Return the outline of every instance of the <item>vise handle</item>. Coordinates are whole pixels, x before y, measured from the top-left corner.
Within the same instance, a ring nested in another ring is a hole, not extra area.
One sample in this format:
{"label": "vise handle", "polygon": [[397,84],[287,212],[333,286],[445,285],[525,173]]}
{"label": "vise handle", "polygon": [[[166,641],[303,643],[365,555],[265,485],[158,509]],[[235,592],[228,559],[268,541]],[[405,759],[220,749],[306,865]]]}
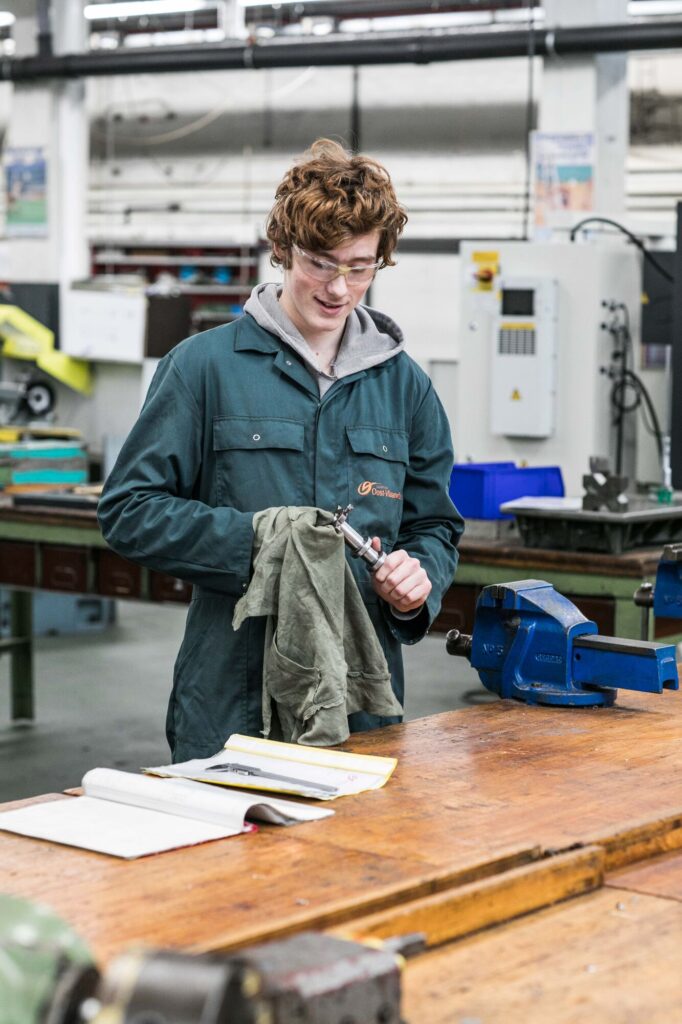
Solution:
{"label": "vise handle", "polygon": [[446,635],[446,649],[448,654],[465,657],[469,658],[472,650],[473,638],[472,634],[466,634],[455,628],[448,631]]}

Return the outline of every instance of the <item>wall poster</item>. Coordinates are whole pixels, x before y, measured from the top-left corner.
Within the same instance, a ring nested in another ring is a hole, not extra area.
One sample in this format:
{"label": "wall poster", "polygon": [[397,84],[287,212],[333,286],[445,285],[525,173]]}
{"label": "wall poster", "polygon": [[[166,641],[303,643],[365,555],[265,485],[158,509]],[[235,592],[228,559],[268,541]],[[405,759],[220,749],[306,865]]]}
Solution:
{"label": "wall poster", "polygon": [[534,185],[534,220],[536,241],[549,237],[553,228],[570,227],[576,220],[575,213],[590,214],[594,207],[595,161],[595,140],[593,132],[545,132],[537,131],[532,133],[532,161]]}
{"label": "wall poster", "polygon": [[47,164],[44,147],[7,147],[4,158],[6,191],[6,235],[10,237],[45,237],[48,233],[47,208]]}

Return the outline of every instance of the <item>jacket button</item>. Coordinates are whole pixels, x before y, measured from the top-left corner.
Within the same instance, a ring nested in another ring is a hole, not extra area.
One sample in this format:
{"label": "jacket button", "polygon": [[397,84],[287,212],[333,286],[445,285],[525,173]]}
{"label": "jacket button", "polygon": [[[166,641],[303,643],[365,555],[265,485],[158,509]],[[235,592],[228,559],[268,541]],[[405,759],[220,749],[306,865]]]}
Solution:
{"label": "jacket button", "polygon": [[256,442],[260,441],[261,437],[261,435],[256,433],[256,434],[253,435],[252,440]]}
{"label": "jacket button", "polygon": [[285,360],[286,365],[288,366],[292,366],[292,361],[290,360]]}
{"label": "jacket button", "polygon": [[387,453],[388,451],[388,447],[385,445],[383,445],[382,448],[383,451]]}

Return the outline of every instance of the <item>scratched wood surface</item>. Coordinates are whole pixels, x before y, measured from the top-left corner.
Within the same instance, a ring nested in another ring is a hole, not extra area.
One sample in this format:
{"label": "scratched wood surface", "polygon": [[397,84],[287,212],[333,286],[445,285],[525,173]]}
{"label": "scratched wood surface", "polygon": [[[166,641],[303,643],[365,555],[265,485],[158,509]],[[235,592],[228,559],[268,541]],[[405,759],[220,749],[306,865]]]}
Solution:
{"label": "scratched wood surface", "polygon": [[652,696],[621,691],[616,706],[610,709],[539,708],[506,701],[431,717],[353,739],[353,749],[398,757],[398,767],[387,787],[364,798],[345,802],[336,817],[324,823],[325,842],[378,854],[399,846],[401,855],[446,865],[504,846],[539,843],[546,848],[563,849],[576,843],[597,843],[602,835],[628,829],[633,822],[653,823],[668,816],[682,816],[682,690]]}
{"label": "scratched wood surface", "polygon": [[511,702],[471,708],[356,737],[347,746],[362,752],[397,756],[400,765],[384,789],[335,802],[336,817],[287,829],[263,828],[262,832],[129,862],[0,832],[0,875],[3,891],[45,901],[70,920],[102,960],[137,941],[174,946],[221,947],[307,927],[329,926],[530,861],[541,851],[562,851],[576,844],[589,845],[616,834],[626,851],[629,827],[658,834],[682,820],[682,701],[679,693],[647,696],[622,693],[616,708],[594,711],[531,708]]}
{"label": "scratched wood surface", "polygon": [[354,919],[335,931],[337,935],[361,941],[419,933],[430,948],[599,888],[603,883],[604,850],[597,845],[543,858],[463,885],[411,900],[406,900],[375,913]]}
{"label": "scratched wood surface", "polygon": [[409,1024],[585,1024],[669,1024],[682,1018],[682,971],[680,967],[680,936],[682,932],[682,904],[675,901],[607,888],[451,944],[407,962],[403,977],[403,1016]]}
{"label": "scratched wood surface", "polygon": [[[609,877],[609,885],[641,893],[664,897],[682,902],[682,852],[673,852],[632,866],[613,873]],[[680,1007],[680,1017],[682,1020],[682,1006]]]}

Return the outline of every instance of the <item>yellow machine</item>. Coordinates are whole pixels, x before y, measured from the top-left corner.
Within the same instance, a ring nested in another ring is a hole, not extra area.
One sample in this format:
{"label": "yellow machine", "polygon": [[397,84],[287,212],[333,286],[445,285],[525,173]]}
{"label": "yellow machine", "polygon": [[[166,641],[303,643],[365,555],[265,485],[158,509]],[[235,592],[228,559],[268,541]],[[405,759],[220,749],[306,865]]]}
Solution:
{"label": "yellow machine", "polygon": [[[39,370],[83,395],[91,393],[91,375],[88,361],[69,356],[56,349],[54,332],[19,307],[11,304],[0,304],[0,353],[7,358],[34,362]],[[0,439],[8,441],[15,440],[16,427],[8,425],[9,421],[14,421],[18,410],[24,402],[32,416],[39,418],[51,410],[54,402],[54,395],[47,382],[40,379],[25,380],[21,381],[0,381],[0,402],[11,410],[0,417]]]}

